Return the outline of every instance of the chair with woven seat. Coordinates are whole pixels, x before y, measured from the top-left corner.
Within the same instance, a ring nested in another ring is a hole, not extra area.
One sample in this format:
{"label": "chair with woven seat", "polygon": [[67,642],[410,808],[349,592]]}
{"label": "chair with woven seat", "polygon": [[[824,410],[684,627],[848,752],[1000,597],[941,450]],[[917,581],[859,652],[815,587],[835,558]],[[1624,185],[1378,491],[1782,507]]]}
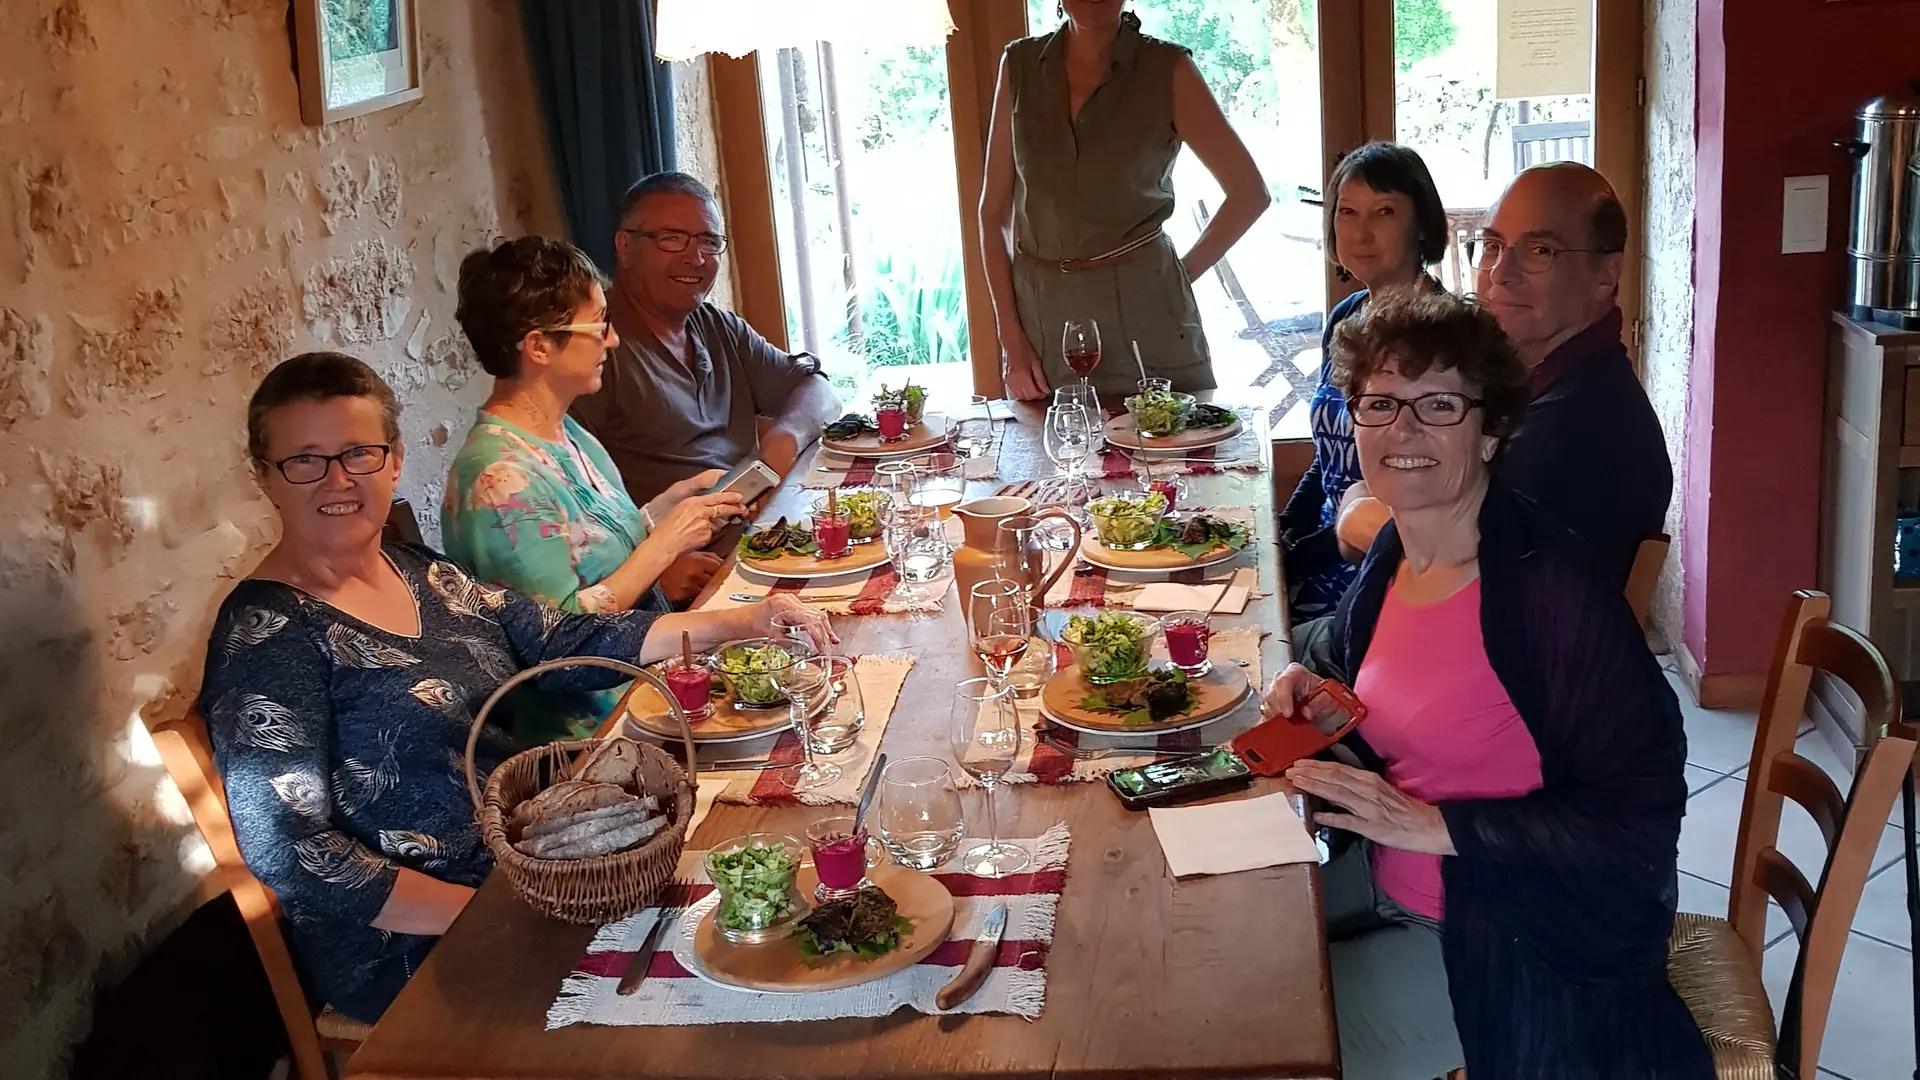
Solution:
{"label": "chair with woven seat", "polygon": [[150,725],[150,733],[168,772],[185,799],[215,861],[215,872],[223,889],[231,893],[259,955],[287,1031],[295,1071],[300,1080],[328,1080],[327,1052],[350,1054],[371,1034],[371,1026],[324,1008],[316,1015],[310,1008],[280,926],[280,909],[276,897],[247,867],[238,849],[219,772],[214,763],[210,738],[205,723],[196,712],[179,719]]}
{"label": "chair with woven seat", "polygon": [[[1777,1063],[1783,1075],[1814,1076],[1844,949],[1884,828],[1915,757],[1915,732],[1900,722],[1899,688],[1879,651],[1860,634],[1828,620],[1832,601],[1820,592],[1796,591],[1785,620],[1759,717],[1740,819],[1727,920],[1687,912],[1677,916],[1670,941],[1669,978],[1705,1035],[1720,1080],[1773,1080]],[[1846,797],[1820,767],[1793,751],[1815,670],[1848,686],[1860,701],[1871,746]],[[1769,895],[1784,909],[1798,941],[1798,954],[1777,1030],[1762,977]],[[1818,825],[1829,846],[1817,888],[1776,847],[1785,798],[1800,804]]]}

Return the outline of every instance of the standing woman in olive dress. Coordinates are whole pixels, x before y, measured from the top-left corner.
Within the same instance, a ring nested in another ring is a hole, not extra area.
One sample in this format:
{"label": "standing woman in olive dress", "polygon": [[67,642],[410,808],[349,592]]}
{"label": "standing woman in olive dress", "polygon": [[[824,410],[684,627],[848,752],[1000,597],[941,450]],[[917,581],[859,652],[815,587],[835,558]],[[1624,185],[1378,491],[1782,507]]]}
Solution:
{"label": "standing woman in olive dress", "polygon": [[[997,84],[979,216],[984,259],[1009,395],[1023,401],[1045,397],[1051,386],[1074,377],[1063,360],[1062,333],[1067,319],[1097,321],[1103,361],[1090,378],[1110,402],[1133,390],[1138,377],[1129,345],[1137,342],[1149,375],[1170,378],[1177,390],[1198,391],[1216,386],[1191,282],[1215,264],[1271,202],[1256,164],[1228,122],[1185,47],[1146,36],[1122,0],[1062,0],[1063,23],[1056,31],[1011,42],[1004,53]],[[1188,143],[1225,192],[1225,199],[1186,255],[1180,256],[1161,228],[1176,206],[1170,177],[1181,144]]]}

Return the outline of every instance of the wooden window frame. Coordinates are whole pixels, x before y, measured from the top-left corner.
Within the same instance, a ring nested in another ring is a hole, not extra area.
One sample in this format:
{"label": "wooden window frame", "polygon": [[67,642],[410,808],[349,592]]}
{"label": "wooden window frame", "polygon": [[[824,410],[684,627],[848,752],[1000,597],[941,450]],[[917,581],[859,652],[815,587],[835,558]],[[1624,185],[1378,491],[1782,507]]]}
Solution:
{"label": "wooden window frame", "polygon": [[[956,28],[946,45],[966,305],[974,392],[996,396],[1003,392],[997,335],[976,222],[999,60],[1006,43],[1028,34],[1025,0],[949,0]],[[790,349],[757,56],[708,58],[722,178],[722,208],[732,242],[739,314],[776,346]],[[1641,5],[1595,1],[1594,165],[1613,182],[1631,221],[1619,301],[1637,365],[1643,282],[1640,264],[1644,127]],[[1341,156],[1370,139],[1394,138],[1393,0],[1318,4],[1323,175],[1329,175]],[[1339,281],[1331,263],[1325,277],[1327,309],[1358,286]]]}

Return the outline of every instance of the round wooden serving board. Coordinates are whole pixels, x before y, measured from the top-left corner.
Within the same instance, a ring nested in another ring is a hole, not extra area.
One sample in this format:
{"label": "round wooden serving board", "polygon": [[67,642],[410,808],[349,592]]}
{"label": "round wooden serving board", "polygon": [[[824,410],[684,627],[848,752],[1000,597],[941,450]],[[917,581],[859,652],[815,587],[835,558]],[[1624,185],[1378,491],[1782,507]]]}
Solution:
{"label": "round wooden serving board", "polygon": [[[880,979],[914,965],[945,941],[954,916],[954,901],[947,888],[929,874],[885,862],[869,871],[869,879],[895,900],[899,913],[914,924],[894,950],[870,962],[848,953],[813,962],[805,960],[792,936],[761,945],[734,945],[720,936],[714,924],[717,893],[702,900],[697,910],[688,910],[692,932],[677,934],[672,953],[692,974],[715,984],[744,991],[792,994],[840,989]],[[818,878],[810,863],[798,871],[797,884],[810,903]]]}
{"label": "round wooden serving board", "polygon": [[1082,681],[1076,664],[1057,672],[1043,687],[1041,698],[1042,708],[1049,718],[1076,731],[1108,735],[1159,735],[1201,726],[1228,715],[1245,700],[1251,689],[1246,673],[1236,664],[1220,660],[1206,676],[1193,681],[1197,691],[1197,704],[1191,711],[1162,721],[1143,724],[1122,724],[1120,715],[1081,708],[1081,701],[1095,690]]}
{"label": "round wooden serving board", "polygon": [[1190,558],[1173,547],[1151,548],[1137,551],[1117,550],[1106,546],[1100,542],[1094,529],[1087,529],[1080,544],[1080,554],[1088,563],[1108,570],[1131,571],[1170,571],[1210,566],[1227,561],[1239,555],[1245,548],[1236,549],[1224,544],[1216,544],[1212,551],[1197,559]]}
{"label": "round wooden serving board", "polygon": [[[788,707],[784,701],[768,708],[738,708],[733,695],[729,690],[723,697],[712,698],[713,714],[708,719],[689,723],[693,738],[697,744],[730,742],[763,737],[790,728],[791,722]],[[636,679],[622,705],[628,723],[647,736],[675,740],[680,737],[679,727],[674,723],[665,697],[649,683]]]}
{"label": "round wooden serving board", "polygon": [[1243,431],[1243,422],[1237,418],[1227,426],[1211,428],[1189,428],[1171,436],[1151,437],[1142,436],[1137,428],[1132,413],[1123,413],[1105,422],[1105,436],[1109,443],[1125,449],[1153,451],[1173,451],[1192,450],[1219,445],[1230,441]]}
{"label": "round wooden serving board", "polygon": [[834,577],[872,569],[888,562],[889,554],[884,542],[877,541],[852,545],[848,556],[826,561],[812,555],[801,556],[783,552],[778,558],[770,559],[749,558],[742,554],[737,563],[740,569],[762,577],[804,579]]}
{"label": "round wooden serving board", "polygon": [[858,457],[891,457],[930,450],[945,443],[947,439],[944,420],[935,424],[936,417],[925,415],[920,423],[909,425],[901,441],[885,443],[877,433],[870,433],[843,440],[839,439],[823,438],[822,445],[825,450],[845,456]]}

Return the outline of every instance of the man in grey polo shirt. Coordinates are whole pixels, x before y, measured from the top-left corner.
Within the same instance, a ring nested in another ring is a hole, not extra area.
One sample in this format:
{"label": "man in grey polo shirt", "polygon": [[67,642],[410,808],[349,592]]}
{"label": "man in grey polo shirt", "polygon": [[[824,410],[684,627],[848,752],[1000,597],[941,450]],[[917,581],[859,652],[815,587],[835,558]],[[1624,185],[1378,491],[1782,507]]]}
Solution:
{"label": "man in grey polo shirt", "polygon": [[[600,391],[575,399],[570,413],[605,445],[635,502],[643,505],[673,483],[712,468],[729,469],[756,456],[784,477],[841,407],[813,355],[778,350],[739,317],[706,301],[726,245],[712,193],[696,177],[667,171],[644,178],[626,192],[616,239],[617,269],[608,297],[609,315],[621,342],[609,355]],[[681,557],[660,580],[669,597],[681,602],[697,593],[721,562],[716,554],[700,552]],[[757,423],[763,417],[771,421],[762,438]]]}

